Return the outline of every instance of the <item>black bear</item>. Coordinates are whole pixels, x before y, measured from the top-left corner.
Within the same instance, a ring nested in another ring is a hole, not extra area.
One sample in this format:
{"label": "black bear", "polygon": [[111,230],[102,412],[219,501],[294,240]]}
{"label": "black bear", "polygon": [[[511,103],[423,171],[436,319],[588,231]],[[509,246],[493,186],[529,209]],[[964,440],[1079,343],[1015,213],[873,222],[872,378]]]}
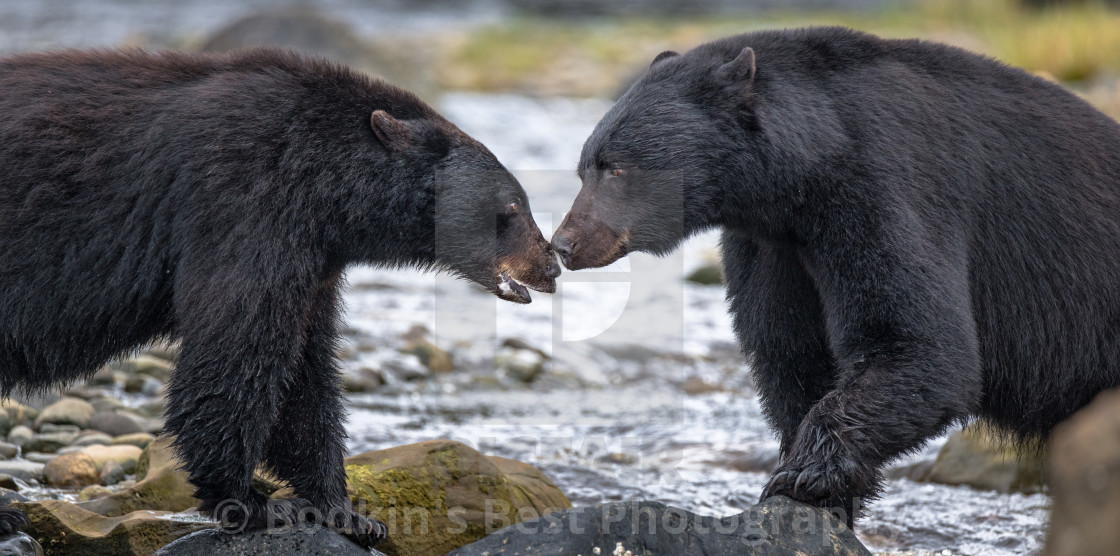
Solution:
{"label": "black bear", "polygon": [[728,293],[735,331],[750,361],[765,413],[781,440],[781,461],[764,492],[843,511],[850,524],[859,499],[873,498],[882,486],[880,467],[954,424],[978,417],[1000,426],[1029,446],[1101,391],[1120,382],[1120,125],[1059,86],[988,58],[945,45],[917,40],[887,40],[840,27],[754,32],[704,44],[684,54],[663,53],[609,111],[586,142],[578,169],[583,186],[552,244],[569,270],[605,265],[631,251],[667,253],[691,233],[719,226]]}
{"label": "black bear", "polygon": [[[385,535],[384,525],[353,512],[345,491],[343,405],[336,351],[343,270],[353,263],[444,269],[477,283],[505,300],[529,303],[529,288],[552,293],[560,267],[533,219],[524,190],[489,151],[412,94],[331,63],[262,48],[223,56],[100,51],[18,55],[0,60],[0,334],[0,385],[5,395],[14,389],[37,390],[90,376],[102,364],[158,338],[181,339],[182,351],[169,386],[165,432],[173,433],[202,509],[234,527],[252,529],[304,517],[344,529],[366,547]],[[300,498],[271,504],[251,487],[251,474],[262,463],[291,484]],[[12,510],[0,514],[2,530],[20,526],[23,516]]]}

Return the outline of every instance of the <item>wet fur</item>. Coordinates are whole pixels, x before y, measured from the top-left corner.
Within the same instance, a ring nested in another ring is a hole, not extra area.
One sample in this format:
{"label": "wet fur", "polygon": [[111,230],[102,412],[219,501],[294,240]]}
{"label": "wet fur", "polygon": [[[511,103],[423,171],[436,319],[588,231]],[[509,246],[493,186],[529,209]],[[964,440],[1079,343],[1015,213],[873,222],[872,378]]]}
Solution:
{"label": "wet fur", "polygon": [[[546,266],[552,255],[530,216],[516,240],[494,237],[494,216],[510,198],[524,197],[524,191],[488,151],[410,93],[330,63],[263,48],[227,55],[103,51],[32,54],[0,59],[0,357],[0,389],[34,391],[90,377],[102,364],[159,338],[182,339],[182,352],[169,385],[166,431],[173,434],[205,512],[229,498],[244,503],[250,528],[264,526],[266,498],[253,490],[249,479],[259,462],[269,466],[301,496],[286,508],[344,509],[339,524],[355,527],[354,539],[369,547],[385,532],[382,525],[350,513],[344,473],[344,410],[336,352],[344,268],[351,263],[445,269],[488,286],[496,280],[494,261],[512,245]],[[375,136],[371,113],[384,110],[382,136]],[[437,198],[441,199],[439,233],[454,250],[437,246]],[[535,233],[535,241],[525,249],[519,243]]]}
{"label": "wet fur", "polygon": [[[919,40],[889,40],[837,27],[749,33],[706,44],[680,56],[662,56],[608,113],[585,145],[580,170],[585,189],[598,188],[597,201],[584,204],[581,222],[627,223],[637,238],[659,224],[641,217],[684,196],[680,233],[644,250],[664,252],[692,232],[720,226],[728,295],[736,333],[752,365],[765,414],[782,439],[782,460],[763,496],[780,494],[845,512],[847,517],[881,490],[882,466],[956,424],[981,417],[1029,445],[1102,391],[1120,385],[1120,142],[1120,125],[1058,85],[961,49]],[[678,167],[687,176],[682,186],[655,177],[607,190],[605,169],[614,164],[664,171]],[[555,234],[594,234],[575,223]],[[643,191],[618,204],[627,187]]]}

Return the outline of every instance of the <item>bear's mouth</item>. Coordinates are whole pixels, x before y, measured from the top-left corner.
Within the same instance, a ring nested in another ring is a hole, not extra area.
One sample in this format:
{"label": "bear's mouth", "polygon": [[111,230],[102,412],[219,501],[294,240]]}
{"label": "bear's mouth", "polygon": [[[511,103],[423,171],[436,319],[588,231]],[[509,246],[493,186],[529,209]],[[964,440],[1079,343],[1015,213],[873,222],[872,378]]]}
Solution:
{"label": "bear's mouth", "polygon": [[504,271],[499,273],[498,280],[498,289],[497,293],[499,297],[505,300],[517,303],[527,304],[532,301],[528,288],[509,275],[509,273]]}

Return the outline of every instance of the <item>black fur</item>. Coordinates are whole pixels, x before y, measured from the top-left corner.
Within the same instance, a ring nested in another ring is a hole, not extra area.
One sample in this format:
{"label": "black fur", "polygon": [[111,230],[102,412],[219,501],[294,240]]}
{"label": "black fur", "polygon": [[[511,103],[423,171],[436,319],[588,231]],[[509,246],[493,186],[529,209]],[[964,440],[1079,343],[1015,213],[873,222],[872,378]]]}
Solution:
{"label": "black fur", "polygon": [[[569,268],[600,266],[632,250],[668,252],[690,233],[721,226],[728,295],[738,337],[751,360],[766,415],[781,437],[783,460],[765,492],[855,513],[859,501],[880,491],[882,465],[953,425],[979,415],[1027,442],[1038,440],[1101,391],[1120,383],[1120,125],[1059,86],[984,57],[945,45],[915,40],[886,40],[839,27],[750,33],[723,39],[657,62],[611,109],[585,144],[579,171],[585,185],[553,242]],[[596,247],[616,240],[621,247],[612,251]],[[664,225],[674,210],[677,226]]]}
{"label": "black fur", "polygon": [[205,512],[232,498],[246,508],[219,516],[258,528],[267,525],[266,498],[252,490],[249,479],[258,462],[266,464],[295,488],[299,498],[275,509],[283,520],[308,507],[336,514],[333,525],[352,528],[352,536],[368,547],[386,533],[383,524],[352,513],[345,490],[343,408],[335,353],[344,267],[353,263],[446,269],[498,293],[501,271],[537,289],[551,291],[557,266],[529,211],[523,189],[490,153],[410,93],[329,63],[272,49],[213,56],[101,51],[22,55],[0,60],[0,382],[4,395],[15,389],[34,390],[90,376],[102,364],[158,338],[182,339],[182,352],[170,383],[166,430],[173,434]]}

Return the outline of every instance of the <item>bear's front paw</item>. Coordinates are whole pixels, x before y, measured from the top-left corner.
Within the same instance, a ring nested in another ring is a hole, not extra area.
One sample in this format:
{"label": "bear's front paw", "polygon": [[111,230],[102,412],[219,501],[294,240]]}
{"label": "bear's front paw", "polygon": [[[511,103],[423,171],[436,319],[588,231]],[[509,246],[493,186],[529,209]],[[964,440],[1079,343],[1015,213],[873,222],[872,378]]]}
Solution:
{"label": "bear's front paw", "polygon": [[829,459],[792,457],[775,471],[763,492],[762,500],[779,495],[825,509],[844,521],[851,528],[864,503],[875,496],[881,477],[877,470],[865,468],[852,458],[835,455]]}
{"label": "bear's front paw", "polygon": [[365,516],[350,510],[347,515],[337,518],[330,524],[334,530],[345,535],[357,544],[365,548],[373,548],[388,536],[387,526],[381,521]]}

